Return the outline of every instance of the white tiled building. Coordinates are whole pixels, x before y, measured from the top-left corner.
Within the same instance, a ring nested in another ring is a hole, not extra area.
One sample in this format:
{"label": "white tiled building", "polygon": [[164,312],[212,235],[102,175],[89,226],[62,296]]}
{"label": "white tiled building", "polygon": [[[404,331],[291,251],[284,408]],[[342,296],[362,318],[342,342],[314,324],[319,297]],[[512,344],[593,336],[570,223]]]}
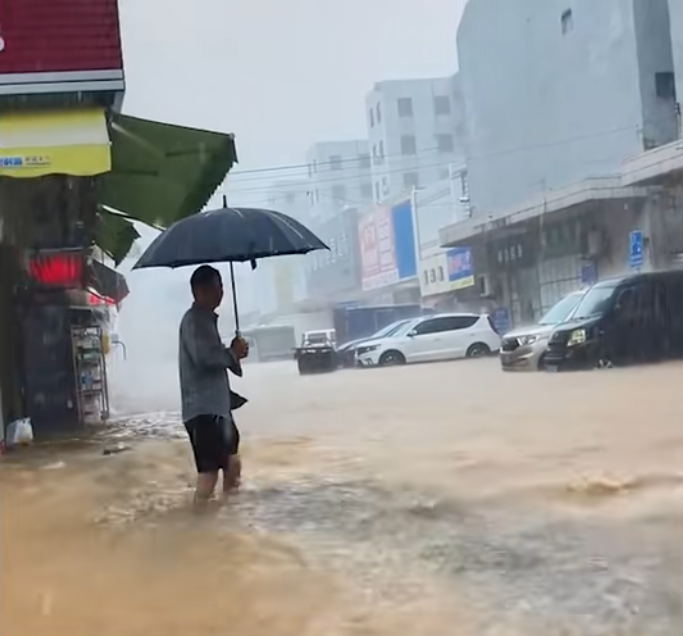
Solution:
{"label": "white tiled building", "polygon": [[373,198],[370,156],[367,141],[361,140],[331,141],[318,142],[310,148],[306,155],[309,179],[308,194],[311,219],[315,221],[323,221],[333,217],[345,208],[362,206],[372,202]]}
{"label": "white tiled building", "polygon": [[464,154],[463,142],[465,131],[458,76],[451,77],[427,79],[381,81],[375,84],[365,101],[370,152],[372,156],[373,198],[376,203],[395,197],[416,187],[422,187],[448,178],[450,165],[462,165]]}

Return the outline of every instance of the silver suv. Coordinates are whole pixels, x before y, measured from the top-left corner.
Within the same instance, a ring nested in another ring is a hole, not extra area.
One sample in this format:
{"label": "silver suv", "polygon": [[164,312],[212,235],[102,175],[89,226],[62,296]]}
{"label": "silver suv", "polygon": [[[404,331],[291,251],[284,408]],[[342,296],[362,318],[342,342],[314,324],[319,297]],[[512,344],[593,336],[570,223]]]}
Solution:
{"label": "silver suv", "polygon": [[527,370],[539,370],[543,368],[543,360],[548,340],[556,326],[570,319],[586,291],[585,289],[571,292],[552,307],[541,319],[536,325],[519,328],[504,335],[502,339],[500,358],[502,369],[506,371]]}

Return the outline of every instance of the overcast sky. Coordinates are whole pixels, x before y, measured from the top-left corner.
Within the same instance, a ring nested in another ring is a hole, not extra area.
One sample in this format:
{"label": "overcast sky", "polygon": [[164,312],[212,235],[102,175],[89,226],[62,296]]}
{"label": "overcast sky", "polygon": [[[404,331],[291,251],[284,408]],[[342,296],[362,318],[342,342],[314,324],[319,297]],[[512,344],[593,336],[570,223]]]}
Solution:
{"label": "overcast sky", "polygon": [[[307,148],[316,141],[365,137],[364,97],[376,80],[450,75],[457,70],[455,33],[465,0],[196,0],[120,0],[127,87],[124,109],[125,113],[181,124],[236,133],[241,170],[302,163]],[[302,177],[302,171],[283,171],[248,177],[251,203],[262,203],[261,185],[265,189],[274,178]],[[239,189],[240,178],[234,176],[232,189]]]}
{"label": "overcast sky", "polygon": [[[177,124],[235,133],[240,159],[239,171],[302,164],[307,147],[318,141],[366,137],[364,98],[377,80],[445,76],[457,71],[455,31],[466,0],[198,0],[120,0],[121,24],[127,85],[124,113]],[[132,293],[122,314],[144,342],[157,330],[161,320],[176,325],[176,313],[189,304],[189,291],[181,292],[191,272],[185,269],[174,272],[145,271],[129,274]],[[267,189],[274,180],[304,177],[306,170],[296,169],[229,177],[230,203],[245,205],[265,205]],[[254,289],[254,276],[248,267],[239,267],[240,306],[248,311],[258,304],[263,290]],[[130,256],[137,257],[155,234],[143,229],[143,238]],[[220,206],[220,194],[212,203]]]}

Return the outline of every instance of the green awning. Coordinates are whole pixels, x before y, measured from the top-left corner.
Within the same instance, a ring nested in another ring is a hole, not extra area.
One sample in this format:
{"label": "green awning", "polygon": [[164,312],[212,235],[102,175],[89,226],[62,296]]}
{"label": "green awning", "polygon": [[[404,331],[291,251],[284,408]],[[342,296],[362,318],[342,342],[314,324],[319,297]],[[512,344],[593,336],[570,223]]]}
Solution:
{"label": "green awning", "polygon": [[112,171],[103,177],[102,203],[146,224],[167,227],[176,221],[201,211],[237,161],[236,149],[233,135],[184,127],[141,119],[125,115],[113,114],[110,124]]}
{"label": "green awning", "polygon": [[105,207],[101,207],[98,222],[98,226],[95,233],[95,244],[114,260],[115,265],[118,266],[129,253],[135,241],[141,236],[135,227],[131,218],[115,213]]}

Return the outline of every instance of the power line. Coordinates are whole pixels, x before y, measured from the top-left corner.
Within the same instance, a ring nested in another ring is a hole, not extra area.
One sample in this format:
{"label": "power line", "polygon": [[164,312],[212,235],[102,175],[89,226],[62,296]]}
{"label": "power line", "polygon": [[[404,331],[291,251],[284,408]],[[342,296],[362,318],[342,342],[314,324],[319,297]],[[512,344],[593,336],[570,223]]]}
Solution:
{"label": "power line", "polygon": [[[354,157],[341,158],[337,163],[341,163],[342,167],[339,169],[327,168],[326,172],[333,173],[347,171],[371,170],[372,166],[372,162],[381,159],[383,163],[375,163],[375,165],[382,165],[387,160],[399,157],[414,157],[439,152],[439,147],[421,150],[411,155],[406,155],[402,153],[393,153],[373,156],[368,154],[364,162],[368,160],[371,162],[365,167],[360,165],[361,161],[360,156]],[[228,176],[230,179],[244,175],[261,174],[276,172],[295,170],[302,170],[301,174],[293,175],[287,175],[287,179],[295,179],[298,177],[305,180],[311,179],[316,175],[309,172],[312,164],[297,164],[276,166],[252,170],[248,170],[236,172],[231,172]],[[264,180],[262,176],[254,179],[242,179],[238,183],[248,183],[254,181],[258,182]],[[328,161],[316,166],[322,167],[333,165]],[[354,166],[344,167],[345,163],[359,164]]]}
{"label": "power line", "polygon": [[[566,145],[630,130],[639,131],[638,126],[629,125],[605,130],[599,132],[586,134],[559,140],[511,148],[470,156],[469,160],[477,160],[541,149]],[[234,174],[249,174],[265,171],[271,172],[299,168],[307,168],[308,164],[294,164],[243,172]],[[350,181],[348,177],[338,177],[333,179],[312,180],[312,184],[318,185]],[[453,160],[425,166],[416,166],[416,169],[423,169],[431,167],[444,167],[453,163]],[[398,157],[408,160],[420,155],[410,155],[398,154],[396,155],[386,155],[384,159]],[[404,166],[394,171],[382,171],[378,176],[400,172],[409,171],[408,167]],[[232,193],[261,191],[265,188],[243,188],[232,191]],[[278,185],[274,184],[267,189],[271,191]],[[262,178],[246,181],[254,181],[263,182]],[[357,161],[353,157],[350,161]],[[368,175],[371,179],[373,175]]]}

